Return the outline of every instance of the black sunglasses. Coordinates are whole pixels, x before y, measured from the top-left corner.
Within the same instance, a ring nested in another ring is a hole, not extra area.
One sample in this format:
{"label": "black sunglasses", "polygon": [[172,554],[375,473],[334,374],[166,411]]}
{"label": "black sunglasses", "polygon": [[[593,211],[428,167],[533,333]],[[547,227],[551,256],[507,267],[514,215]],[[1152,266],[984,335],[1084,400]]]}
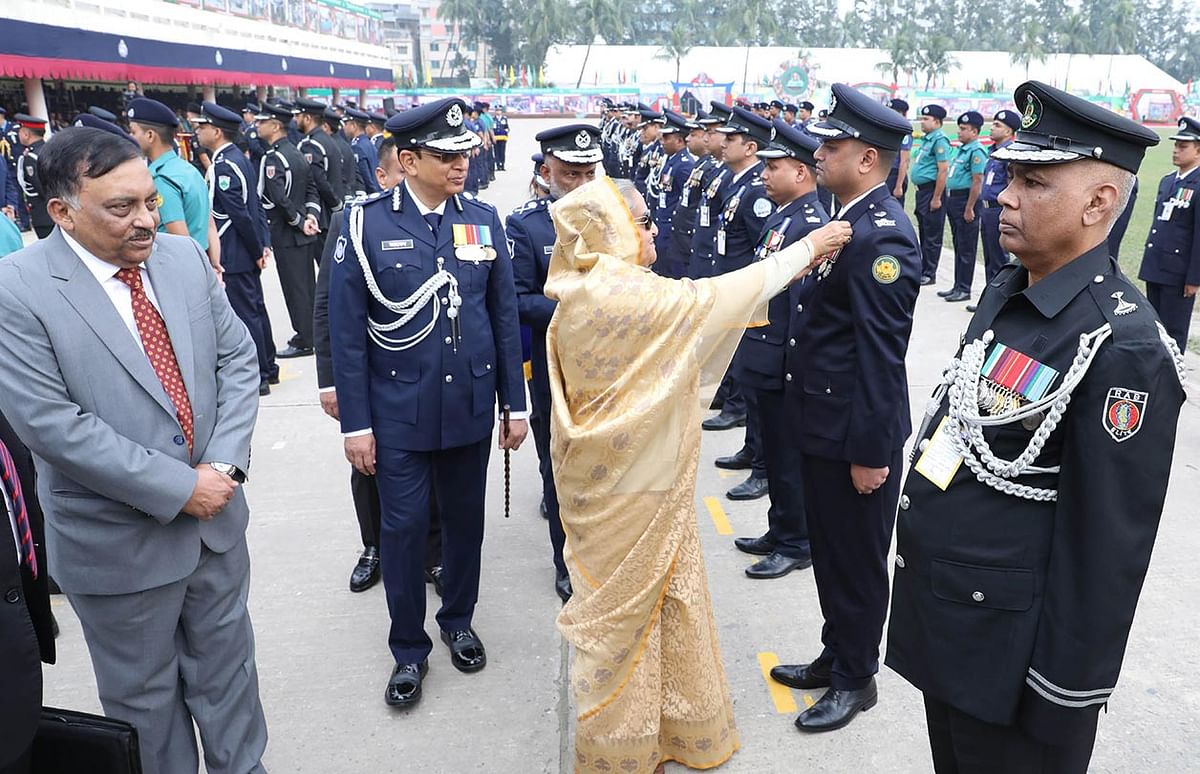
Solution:
{"label": "black sunglasses", "polygon": [[469,152],[441,152],[425,148],[421,148],[413,150],[418,156],[427,155],[444,164],[451,164],[461,159],[469,157]]}

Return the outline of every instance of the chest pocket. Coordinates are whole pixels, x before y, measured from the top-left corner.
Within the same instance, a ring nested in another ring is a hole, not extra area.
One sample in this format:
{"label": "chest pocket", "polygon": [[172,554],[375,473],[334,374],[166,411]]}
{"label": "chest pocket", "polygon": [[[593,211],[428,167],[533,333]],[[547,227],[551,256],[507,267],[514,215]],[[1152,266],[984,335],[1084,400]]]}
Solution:
{"label": "chest pocket", "polygon": [[381,250],[376,277],[380,288],[390,300],[399,301],[410,296],[432,273],[426,270],[419,249],[407,249],[405,250]]}
{"label": "chest pocket", "polygon": [[803,374],[803,418],[805,431],[817,437],[833,440],[841,440],[845,438],[848,427],[856,379],[854,374],[808,370]]}

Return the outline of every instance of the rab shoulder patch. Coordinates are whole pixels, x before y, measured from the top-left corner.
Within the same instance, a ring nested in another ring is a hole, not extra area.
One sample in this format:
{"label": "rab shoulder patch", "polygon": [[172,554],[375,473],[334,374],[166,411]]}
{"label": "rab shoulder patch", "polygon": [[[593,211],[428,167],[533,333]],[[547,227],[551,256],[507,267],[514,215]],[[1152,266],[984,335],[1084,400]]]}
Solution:
{"label": "rab shoulder patch", "polygon": [[1118,387],[1111,387],[1108,392],[1104,410],[1103,427],[1113,440],[1119,443],[1129,439],[1140,430],[1146,406],[1148,401],[1149,393]]}

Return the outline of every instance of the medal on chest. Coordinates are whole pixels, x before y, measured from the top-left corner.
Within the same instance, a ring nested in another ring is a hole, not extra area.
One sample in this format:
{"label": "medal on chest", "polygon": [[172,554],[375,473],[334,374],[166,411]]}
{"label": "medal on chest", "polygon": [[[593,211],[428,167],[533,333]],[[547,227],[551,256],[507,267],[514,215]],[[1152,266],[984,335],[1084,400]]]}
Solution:
{"label": "medal on chest", "polygon": [[819,264],[816,270],[817,278],[818,282],[825,280],[831,273],[840,255],[841,248],[832,253]]}
{"label": "medal on chest", "polygon": [[710,200],[715,199],[723,179],[723,173],[716,175],[710,183],[705,193],[705,197]]}
{"label": "medal on chest", "polygon": [[1169,221],[1171,218],[1175,209],[1189,209],[1195,190],[1181,186],[1176,191],[1174,195],[1163,204],[1163,210],[1158,219],[1162,221]]}
{"label": "medal on chest", "polygon": [[997,342],[980,369],[981,378],[977,398],[979,408],[991,415],[1002,414],[1016,409],[1028,403],[1037,401],[1044,397],[1058,376],[1057,370],[1001,343]]}
{"label": "medal on chest", "polygon": [[786,231],[792,219],[789,217],[778,226],[767,230],[763,236],[756,251],[757,258],[760,260],[770,255],[783,247],[786,237]]}
{"label": "medal on chest", "polygon": [[493,261],[496,256],[490,226],[470,224],[453,224],[453,241],[456,258],[462,261],[469,261],[476,264],[482,261]]}

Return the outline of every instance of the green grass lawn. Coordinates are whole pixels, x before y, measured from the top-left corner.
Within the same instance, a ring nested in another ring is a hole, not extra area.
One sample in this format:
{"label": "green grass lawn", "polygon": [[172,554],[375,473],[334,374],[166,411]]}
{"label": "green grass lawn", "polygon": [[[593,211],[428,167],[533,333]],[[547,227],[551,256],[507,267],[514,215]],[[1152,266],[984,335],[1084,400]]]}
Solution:
{"label": "green grass lawn", "polygon": [[1171,161],[1173,142],[1167,138],[1176,131],[1176,127],[1156,129],[1162,141],[1148,150],[1139,171],[1139,193],[1129,225],[1121,245],[1119,260],[1124,273],[1142,288],[1142,283],[1136,280],[1141,261],[1144,244],[1149,232],[1154,214],[1155,201],[1159,182],[1163,176],[1174,170]]}

